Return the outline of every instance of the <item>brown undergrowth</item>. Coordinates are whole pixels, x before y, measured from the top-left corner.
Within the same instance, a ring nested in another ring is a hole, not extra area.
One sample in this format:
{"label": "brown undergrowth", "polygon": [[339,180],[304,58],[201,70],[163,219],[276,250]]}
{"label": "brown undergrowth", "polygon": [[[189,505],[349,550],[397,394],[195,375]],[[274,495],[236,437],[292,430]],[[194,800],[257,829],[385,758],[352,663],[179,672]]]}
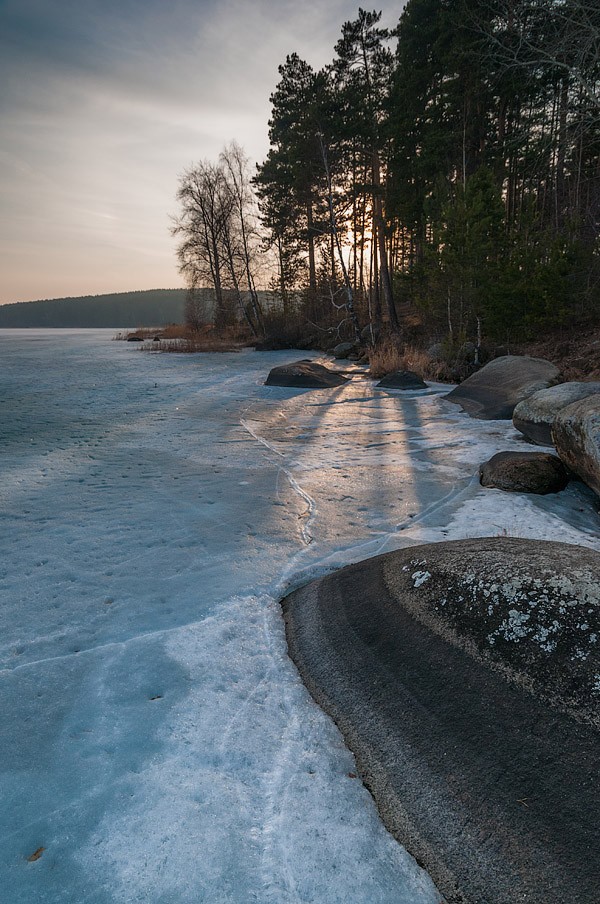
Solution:
{"label": "brown undergrowth", "polygon": [[248,330],[242,325],[227,327],[217,330],[211,325],[207,325],[198,330],[193,330],[183,325],[174,324],[158,329],[143,328],[119,334],[114,338],[130,341],[143,340],[141,347],[143,351],[187,353],[210,352],[227,352],[236,351],[252,344],[252,338]]}
{"label": "brown undergrowth", "polygon": [[590,328],[586,330],[562,330],[533,341],[516,346],[513,353],[524,354],[547,359],[559,367],[564,380],[575,381],[600,380],[600,328]]}
{"label": "brown undergrowth", "polygon": [[425,350],[412,346],[400,344],[390,338],[384,338],[374,349],[369,352],[370,366],[370,375],[374,378],[379,378],[396,371],[412,371],[424,379],[436,382],[452,382],[452,376],[450,366],[442,361],[433,360]]}
{"label": "brown undergrowth", "polygon": [[[526,355],[551,361],[560,369],[563,381],[600,381],[600,329],[592,326],[586,329],[582,326],[573,325],[568,328],[557,329],[534,340],[524,341],[500,347],[484,341],[480,360],[484,365],[489,359],[502,355]],[[446,360],[432,359],[423,348],[384,337],[375,349],[370,352],[371,372],[372,377],[380,377],[397,370],[410,370],[427,380],[443,382],[460,382],[476,369],[473,364],[461,359],[460,348],[455,355],[449,350],[445,356]],[[433,342],[435,337],[430,337],[428,341]]]}

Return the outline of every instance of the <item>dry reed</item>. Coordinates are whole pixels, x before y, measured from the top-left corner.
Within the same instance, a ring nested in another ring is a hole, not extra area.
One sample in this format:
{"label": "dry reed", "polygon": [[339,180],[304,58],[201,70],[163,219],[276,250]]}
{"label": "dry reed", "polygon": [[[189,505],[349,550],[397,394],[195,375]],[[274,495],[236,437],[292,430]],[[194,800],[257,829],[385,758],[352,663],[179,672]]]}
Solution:
{"label": "dry reed", "polygon": [[446,362],[434,360],[423,350],[410,346],[400,345],[389,337],[382,340],[370,353],[370,375],[374,378],[380,378],[390,373],[398,371],[412,371],[424,379],[437,382],[443,382],[452,381],[452,375],[449,367]]}
{"label": "dry reed", "polygon": [[174,324],[158,329],[142,328],[118,334],[114,338],[123,340],[140,339],[145,341],[141,348],[145,351],[152,351],[185,353],[206,352],[224,352],[235,351],[252,343],[248,330],[242,324],[223,328],[217,331],[212,325],[207,325],[196,331],[190,329],[184,325]]}

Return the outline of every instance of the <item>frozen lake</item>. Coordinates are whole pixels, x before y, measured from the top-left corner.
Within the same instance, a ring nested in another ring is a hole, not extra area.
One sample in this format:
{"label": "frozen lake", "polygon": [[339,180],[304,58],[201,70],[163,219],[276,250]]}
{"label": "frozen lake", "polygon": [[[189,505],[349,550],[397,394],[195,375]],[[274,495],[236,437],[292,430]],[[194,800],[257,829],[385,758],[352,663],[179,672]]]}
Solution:
{"label": "frozen lake", "polygon": [[380,391],[358,371],[347,386],[322,392],[263,387],[269,368],[304,355],[295,352],[192,355],[143,354],[136,345],[111,341],[112,331],[0,331],[0,523],[2,558],[0,562],[0,766],[2,773],[0,888],[1,903],[63,902],[173,904],[272,902],[438,904],[439,896],[426,876],[384,829],[337,730],[311,700],[287,656],[278,600],[287,589],[331,568],[407,544],[506,533],[600,547],[600,535],[591,492],[573,484],[559,497],[512,496],[478,486],[477,465],[499,450],[526,448],[510,423],[473,421],[440,397],[449,387],[400,394]]}

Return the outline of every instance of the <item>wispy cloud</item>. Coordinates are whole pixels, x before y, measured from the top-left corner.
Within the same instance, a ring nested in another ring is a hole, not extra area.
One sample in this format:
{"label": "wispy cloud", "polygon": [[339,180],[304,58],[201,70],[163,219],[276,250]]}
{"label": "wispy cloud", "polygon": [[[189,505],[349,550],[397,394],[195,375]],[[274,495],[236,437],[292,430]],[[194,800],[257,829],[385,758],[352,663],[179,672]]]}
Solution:
{"label": "wispy cloud", "polygon": [[169,229],[169,214],[174,211],[177,176],[190,161],[216,156],[224,143],[236,138],[254,159],[266,154],[269,95],[278,81],[277,66],[294,50],[318,67],[329,61],[343,21],[356,15],[357,6],[347,0],[292,2],[223,0],[0,0],[0,204],[4,215],[0,224],[0,302],[42,297],[179,284]]}

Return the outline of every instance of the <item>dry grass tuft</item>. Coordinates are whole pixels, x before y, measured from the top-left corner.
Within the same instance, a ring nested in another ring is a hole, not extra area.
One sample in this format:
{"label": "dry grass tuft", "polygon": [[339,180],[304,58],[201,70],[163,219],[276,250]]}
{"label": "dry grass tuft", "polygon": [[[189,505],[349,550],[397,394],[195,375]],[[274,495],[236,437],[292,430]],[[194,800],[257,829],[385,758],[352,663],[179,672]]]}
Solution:
{"label": "dry grass tuft", "polygon": [[372,377],[379,378],[399,370],[403,370],[407,369],[404,365],[405,356],[404,353],[404,347],[401,347],[390,338],[385,338],[378,343],[370,353],[370,373]]}
{"label": "dry grass tuft", "polygon": [[114,335],[113,339],[119,341],[124,341],[136,339],[143,340],[151,339],[162,332],[162,328],[151,328],[141,327],[136,329],[126,330],[120,330]]}
{"label": "dry grass tuft", "polygon": [[173,324],[159,329],[144,328],[117,334],[114,339],[128,340],[134,338],[142,339],[145,343],[140,347],[146,351],[176,352],[181,353],[212,352],[231,352],[252,344],[252,339],[247,329],[242,324],[223,328],[217,331],[213,326],[208,324],[197,330],[192,330],[184,325]]}
{"label": "dry grass tuft", "polygon": [[452,382],[452,376],[450,368],[445,362],[434,360],[423,350],[410,346],[400,345],[391,338],[386,337],[370,353],[370,375],[374,378],[379,378],[396,371],[412,371],[424,379],[436,382]]}

